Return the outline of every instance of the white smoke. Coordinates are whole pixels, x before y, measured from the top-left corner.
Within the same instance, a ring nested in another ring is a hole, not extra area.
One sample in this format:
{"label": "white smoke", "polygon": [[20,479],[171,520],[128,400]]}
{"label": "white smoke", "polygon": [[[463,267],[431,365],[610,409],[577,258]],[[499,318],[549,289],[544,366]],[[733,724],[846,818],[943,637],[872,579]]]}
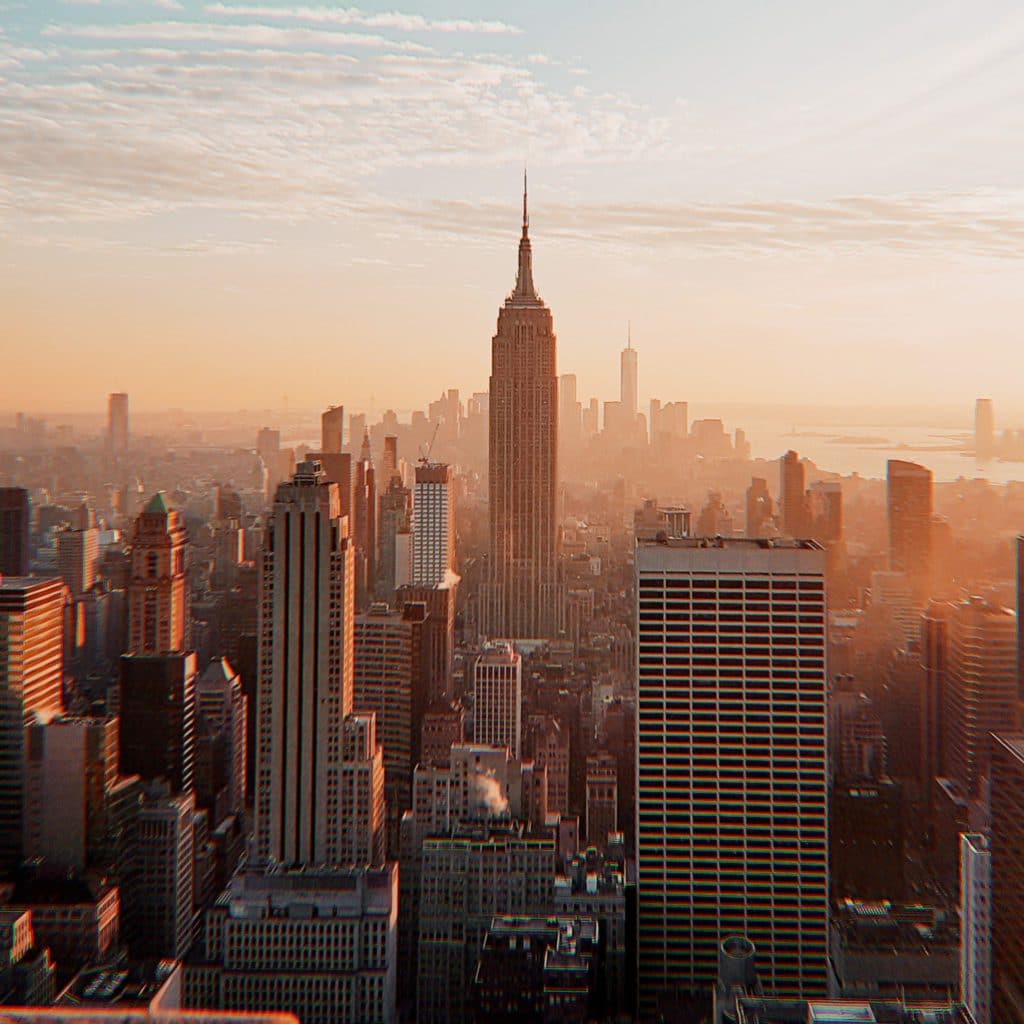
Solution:
{"label": "white smoke", "polygon": [[479,803],[484,804],[493,816],[502,816],[508,813],[509,807],[509,801],[503,794],[500,782],[490,774],[477,773],[475,777],[476,790]]}

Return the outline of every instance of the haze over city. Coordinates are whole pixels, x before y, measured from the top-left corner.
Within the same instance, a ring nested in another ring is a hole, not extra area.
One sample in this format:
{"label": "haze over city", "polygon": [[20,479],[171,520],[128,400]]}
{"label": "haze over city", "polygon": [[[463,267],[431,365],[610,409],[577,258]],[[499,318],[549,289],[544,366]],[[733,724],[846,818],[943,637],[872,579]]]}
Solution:
{"label": "haze over city", "polygon": [[[609,394],[628,321],[645,355],[641,397],[668,390],[694,401],[903,406],[965,410],[975,394],[990,394],[1007,413],[1022,409],[1011,383],[1024,373],[1021,344],[1024,124],[1017,71],[1024,21],[1014,3],[630,4],[408,5],[404,8],[148,1],[0,4],[0,387],[0,409],[81,413],[111,386],[130,391],[139,411],[180,408],[318,407],[331,399],[337,380],[357,404],[412,409],[449,384],[472,390],[485,384],[494,295],[510,288],[505,240],[516,227],[520,168],[527,161],[544,298],[558,305],[559,369],[578,374],[583,392]],[[202,373],[150,373],[171,352],[175,363]]]}
{"label": "haze over city", "polygon": [[0,1024],[662,1024],[1024,1024],[1024,187],[1024,10],[1011,2],[513,3],[408,0],[399,8],[310,0],[0,0]]}

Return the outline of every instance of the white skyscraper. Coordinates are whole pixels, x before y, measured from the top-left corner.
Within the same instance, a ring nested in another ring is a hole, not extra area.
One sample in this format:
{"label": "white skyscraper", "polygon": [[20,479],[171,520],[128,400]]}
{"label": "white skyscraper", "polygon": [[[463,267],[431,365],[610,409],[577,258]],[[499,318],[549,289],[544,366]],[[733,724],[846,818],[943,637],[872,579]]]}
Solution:
{"label": "white skyscraper", "polygon": [[980,833],[962,833],[960,837],[960,901],[961,923],[960,962],[961,999],[971,1012],[976,1024],[991,1024],[991,855],[988,838]]}
{"label": "white skyscraper", "polygon": [[508,748],[514,758],[519,759],[521,755],[522,725],[522,658],[509,643],[496,642],[487,645],[474,665],[474,737],[476,743]]}
{"label": "white skyscraper", "polygon": [[342,735],[344,719],[353,707],[354,556],[337,484],[328,483],[318,462],[302,462],[290,482],[279,485],[263,554],[258,698],[257,855],[282,864],[324,865],[342,863]]}
{"label": "white skyscraper", "polygon": [[423,462],[416,467],[412,525],[412,583],[416,586],[434,586],[444,582],[448,573],[454,570],[455,532],[454,500],[451,467],[444,464]]}
{"label": "white skyscraper", "polygon": [[638,701],[637,716],[637,780],[638,958],[641,1010],[650,1012],[660,991],[705,989],[716,981],[719,945],[726,935],[745,934],[757,947],[759,973],[766,989],[784,995],[818,996],[826,991],[828,944],[827,787],[824,551],[813,541],[672,538],[639,541],[636,552]]}

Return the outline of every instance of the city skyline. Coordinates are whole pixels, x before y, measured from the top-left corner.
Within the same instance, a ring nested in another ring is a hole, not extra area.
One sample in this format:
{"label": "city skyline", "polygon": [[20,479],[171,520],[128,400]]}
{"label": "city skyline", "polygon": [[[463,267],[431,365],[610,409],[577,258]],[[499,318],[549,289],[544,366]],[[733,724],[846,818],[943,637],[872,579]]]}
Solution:
{"label": "city skyline", "polygon": [[[1012,4],[861,6],[855,11],[718,12],[640,7],[616,30],[612,8],[598,4],[581,34],[529,4],[508,17],[497,8],[384,12],[334,7],[138,1],[109,5],[75,3],[5,4],[0,37],[0,110],[13,113],[0,169],[8,230],[0,238],[4,334],[22,357],[0,385],[0,407],[41,408],[33,383],[55,361],[66,371],[51,379],[46,401],[81,409],[83,388],[128,390],[140,407],[208,408],[229,389],[261,407],[287,394],[295,404],[322,405],[329,397],[298,368],[313,359],[367,398],[377,393],[372,370],[379,351],[393,355],[390,404],[407,407],[454,380],[467,391],[484,380],[491,297],[504,278],[502,241],[514,224],[515,179],[525,157],[532,168],[535,234],[544,239],[543,275],[549,300],[559,308],[564,367],[581,374],[581,392],[612,393],[615,365],[588,366],[593,349],[621,349],[630,319],[648,376],[694,398],[795,402],[806,396],[791,366],[823,355],[837,371],[818,384],[817,397],[835,402],[857,393],[894,405],[909,388],[942,403],[986,393],[1004,408],[1014,397],[1008,383],[1024,365],[1011,326],[1019,313],[1020,149],[1010,64],[1024,26]],[[204,378],[146,379],[154,355],[168,348],[205,366]],[[711,348],[730,351],[729,363],[679,358]],[[417,359],[410,338],[430,344],[430,361]]]}

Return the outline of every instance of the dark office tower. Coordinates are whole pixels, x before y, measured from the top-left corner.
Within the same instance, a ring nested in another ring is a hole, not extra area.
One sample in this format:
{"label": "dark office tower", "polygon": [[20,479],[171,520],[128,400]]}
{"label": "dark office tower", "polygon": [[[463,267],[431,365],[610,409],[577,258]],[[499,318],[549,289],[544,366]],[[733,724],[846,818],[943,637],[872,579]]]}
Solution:
{"label": "dark office tower", "polygon": [[354,486],[354,535],[356,551],[356,608],[363,609],[368,605],[372,597],[377,571],[377,529],[378,505],[375,474],[368,430],[363,436],[360,457],[356,464]]}
{"label": "dark office tower", "polygon": [[412,492],[402,484],[400,475],[391,474],[386,488],[380,495],[378,509],[378,554],[376,594],[379,599],[390,603],[394,598],[396,588],[406,584],[410,581],[411,562],[413,499]]}
{"label": "dark office tower", "polygon": [[188,588],[186,570],[187,533],[180,512],[168,510],[162,494],[157,492],[135,521],[131,546],[131,568],[128,583],[128,613],[129,621],[128,654],[157,654],[185,650],[188,644],[189,626]]}
{"label": "dark office tower", "polygon": [[1021,925],[1024,915],[1024,735],[999,734],[993,737],[991,792],[991,897],[992,919],[991,953],[992,959],[992,1021],[1001,1024],[1024,1024],[1024,930]]}
{"label": "dark office tower", "polygon": [[704,989],[715,983],[722,937],[744,933],[757,945],[765,988],[786,995],[821,995],[826,988],[828,951],[827,781],[824,551],[815,541],[674,539],[638,541],[636,552],[637,626],[637,790],[638,956],[641,1015],[651,1014],[660,993]]}
{"label": "dark office tower", "polygon": [[320,865],[340,863],[343,811],[340,781],[342,726],[352,707],[354,561],[347,518],[342,516],[338,485],[328,482],[318,462],[300,462],[291,481],[278,487],[263,552],[260,627],[256,801],[256,853],[259,859],[292,864]]}
{"label": "dark office tower", "polygon": [[550,311],[536,293],[532,275],[532,257],[524,183],[523,218],[516,285],[498,314],[497,331],[492,340],[492,365],[490,382],[489,485],[490,546],[489,579],[485,589],[484,622],[488,635],[507,637],[553,637],[559,628],[558,547],[556,507],[557,491],[557,411],[556,339]]}
{"label": "dark office tower", "polygon": [[116,456],[122,455],[127,452],[129,441],[128,402],[128,395],[124,393],[110,393],[108,400],[108,415],[107,444],[109,452]]}
{"label": "dark office tower", "polygon": [[889,459],[887,466],[887,493],[890,569],[906,574],[919,594],[926,594],[930,576],[932,516],[932,472],[919,464]]}
{"label": "dark office tower", "polygon": [[60,580],[5,576],[0,578],[0,871],[16,866],[21,857],[24,778],[24,730],[38,712],[45,717],[62,712],[64,583]]}
{"label": "dark office tower", "polygon": [[752,478],[751,483],[746,492],[746,519],[745,536],[750,537],[763,537],[768,535],[768,528],[773,515],[773,503],[766,480],[762,478]]}
{"label": "dark office tower", "polygon": [[170,653],[163,655],[124,654],[120,662],[120,768],[123,775],[139,775],[146,783],[163,779],[174,793],[192,791],[195,745],[195,714],[196,658],[193,653]]}
{"label": "dark office tower", "polygon": [[28,491],[22,488],[0,488],[0,576],[10,576],[21,577],[28,576],[30,559],[30,507]]}
{"label": "dark office tower", "polygon": [[990,458],[995,454],[996,440],[993,400],[986,398],[980,398],[976,400],[975,417],[975,453],[977,458],[982,460]]}
{"label": "dark office tower", "polygon": [[809,535],[805,488],[805,470],[797,452],[790,450],[780,459],[780,498],[781,526],[783,534],[790,537],[803,538]]}
{"label": "dark office tower", "polygon": [[217,520],[222,521],[234,519],[240,522],[243,520],[244,510],[241,498],[235,489],[229,484],[217,484],[216,493],[215,515]]}
{"label": "dark office tower", "polygon": [[257,436],[257,453],[267,462],[277,459],[280,452],[280,430],[264,427],[259,430]]}
{"label": "dark office tower", "polygon": [[344,417],[344,406],[330,406],[321,416],[321,450],[325,453],[338,453],[342,452]]}
{"label": "dark office tower", "polygon": [[953,605],[948,621],[948,646],[944,692],[945,775],[958,784],[963,795],[970,799],[979,796],[982,779],[989,775],[990,733],[1014,727],[1018,694],[1016,659],[1017,629],[1014,611],[990,604],[978,597]]}

